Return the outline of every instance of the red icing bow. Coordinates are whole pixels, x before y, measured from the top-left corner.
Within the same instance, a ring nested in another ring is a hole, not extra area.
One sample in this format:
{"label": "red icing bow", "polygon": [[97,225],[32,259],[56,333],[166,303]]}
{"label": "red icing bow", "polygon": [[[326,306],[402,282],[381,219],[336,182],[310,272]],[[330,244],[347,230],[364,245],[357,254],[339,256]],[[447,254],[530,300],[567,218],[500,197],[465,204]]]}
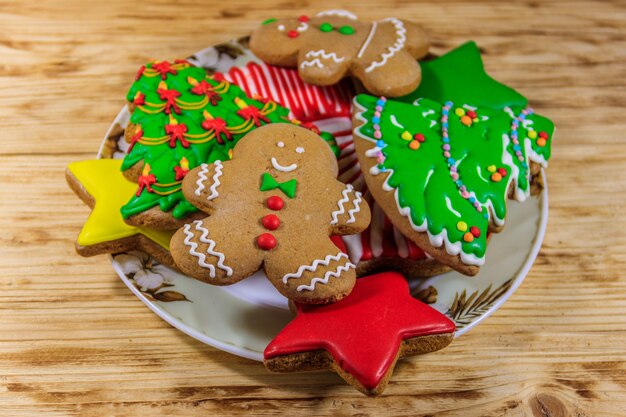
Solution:
{"label": "red icing bow", "polygon": [[164,127],[166,132],[170,137],[169,146],[173,148],[176,146],[176,142],[179,141],[184,148],[189,148],[189,143],[183,135],[189,130],[185,124],[169,124]]}
{"label": "red icing bow", "polygon": [[144,189],[151,193],[153,192],[151,185],[156,183],[156,178],[154,174],[149,173],[150,169],[150,165],[146,164],[143,169],[142,174],[138,179],[138,185],[139,187],[136,193],[136,195],[138,198]]}
{"label": "red icing bow", "polygon": [[220,95],[213,90],[213,86],[204,80],[202,80],[195,86],[190,90],[193,94],[200,95],[205,95],[208,99],[212,106],[216,106],[217,104],[222,98]]}
{"label": "red icing bow", "polygon": [[208,131],[214,131],[216,139],[219,144],[225,143],[221,136],[223,134],[229,141],[233,140],[231,133],[227,130],[227,124],[224,119],[218,117],[210,119],[206,119],[201,123],[202,128]]}
{"label": "red icing bow", "polygon": [[165,101],[165,110],[164,110],[166,114],[171,114],[172,107],[175,113],[180,114],[181,111],[179,107],[176,103],[176,98],[181,95],[179,91],[160,88],[158,88],[157,91],[161,100]]}
{"label": "red icing bow", "polygon": [[248,106],[237,111],[237,115],[241,117],[247,121],[253,120],[255,127],[261,127],[261,121],[268,123],[271,121],[265,116],[261,113],[259,109],[253,106]]}
{"label": "red icing bow", "polygon": [[168,73],[172,73],[171,74],[176,76],[177,72],[171,65],[168,61],[162,61],[157,63],[153,64],[152,69],[160,73],[162,80],[166,79]]}

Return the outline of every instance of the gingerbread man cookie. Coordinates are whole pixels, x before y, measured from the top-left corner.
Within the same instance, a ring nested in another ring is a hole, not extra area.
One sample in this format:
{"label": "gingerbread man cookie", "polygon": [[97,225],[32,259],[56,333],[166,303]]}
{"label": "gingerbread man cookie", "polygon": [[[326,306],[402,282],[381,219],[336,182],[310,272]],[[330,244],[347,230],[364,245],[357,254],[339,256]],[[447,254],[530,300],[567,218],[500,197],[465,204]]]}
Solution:
{"label": "gingerbread man cookie", "polygon": [[421,81],[421,69],[416,59],[423,57],[428,53],[428,42],[422,30],[414,23],[395,18],[388,18],[371,23],[360,22],[352,13],[340,10],[332,10],[318,13],[315,17],[302,16],[298,18],[270,19],[254,31],[250,39],[250,48],[260,58],[271,65],[297,67],[301,78],[306,82],[317,85],[329,85],[334,84],[347,75],[352,75],[359,79],[370,93],[391,97],[402,96],[415,90]]}
{"label": "gingerbread man cookie", "polygon": [[183,182],[183,193],[188,200],[210,216],[187,225],[176,232],[171,241],[171,252],[176,263],[184,273],[210,284],[229,285],[242,280],[262,268],[280,293],[293,300],[303,303],[317,304],[337,301],[350,293],[355,283],[355,266],[346,255],[333,244],[328,236],[359,233],[370,223],[370,209],[359,192],[337,180],[338,168],[337,161],[330,148],[319,136],[303,128],[287,124],[274,124],[260,128],[245,136],[235,148],[232,160],[201,165],[188,173]]}

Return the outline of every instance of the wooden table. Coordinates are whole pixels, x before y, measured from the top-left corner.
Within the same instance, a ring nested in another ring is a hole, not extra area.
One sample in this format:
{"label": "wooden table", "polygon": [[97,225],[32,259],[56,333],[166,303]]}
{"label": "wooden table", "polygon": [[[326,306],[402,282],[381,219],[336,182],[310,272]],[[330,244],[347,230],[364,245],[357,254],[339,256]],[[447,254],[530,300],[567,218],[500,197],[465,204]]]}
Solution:
{"label": "wooden table", "polygon": [[442,53],[470,38],[481,46],[489,73],[528,96],[536,109],[554,120],[558,128],[549,170],[550,220],[542,252],[523,285],[496,314],[441,352],[401,362],[384,396],[367,399],[331,373],[312,375],[271,375],[260,364],[216,350],[193,340],[154,316],[118,279],[105,256],[84,259],[74,253],[74,241],[89,211],[64,184],[64,167],[70,162],[94,157],[106,128],[121,106],[135,69],[148,58],[180,58],[214,43],[246,34],[266,18],[307,13],[339,6],[329,1],[293,4],[268,0],[215,2],[204,0],[93,1],[78,0],[0,1],[0,167],[1,196],[0,305],[0,416],[124,416],[249,414],[328,415],[403,415],[407,414],[577,416],[626,414],[626,222],[623,214],[626,203],[626,146],[623,141],[626,128],[626,3],[620,2],[553,1],[499,2],[477,1],[387,2],[351,1],[341,5],[368,19],[395,15],[420,21],[432,36],[435,53]]}

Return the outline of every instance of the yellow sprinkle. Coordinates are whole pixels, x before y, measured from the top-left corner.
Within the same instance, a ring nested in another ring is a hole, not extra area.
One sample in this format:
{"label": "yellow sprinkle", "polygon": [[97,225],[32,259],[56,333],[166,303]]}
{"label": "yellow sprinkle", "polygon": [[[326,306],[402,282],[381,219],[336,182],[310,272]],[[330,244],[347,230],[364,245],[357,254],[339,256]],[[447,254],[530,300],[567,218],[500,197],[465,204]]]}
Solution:
{"label": "yellow sprinkle", "polygon": [[455,110],[455,114],[460,117],[464,115],[465,115],[465,110],[462,108],[458,108]]}
{"label": "yellow sprinkle", "polygon": [[462,232],[463,232],[467,231],[468,227],[466,223],[462,221],[459,221],[457,224],[457,229]]}
{"label": "yellow sprinkle", "polygon": [[491,165],[487,167],[487,169],[490,173],[494,173],[496,171],[496,167],[495,165]]}
{"label": "yellow sprinkle", "polygon": [[529,130],[527,134],[530,139],[535,139],[537,136],[537,132],[534,130]]}
{"label": "yellow sprinkle", "polygon": [[401,138],[406,141],[410,141],[412,139],[412,135],[408,131],[404,131],[401,135]]}
{"label": "yellow sprinkle", "polygon": [[475,123],[476,123],[480,120],[478,118],[474,118],[473,121]]}

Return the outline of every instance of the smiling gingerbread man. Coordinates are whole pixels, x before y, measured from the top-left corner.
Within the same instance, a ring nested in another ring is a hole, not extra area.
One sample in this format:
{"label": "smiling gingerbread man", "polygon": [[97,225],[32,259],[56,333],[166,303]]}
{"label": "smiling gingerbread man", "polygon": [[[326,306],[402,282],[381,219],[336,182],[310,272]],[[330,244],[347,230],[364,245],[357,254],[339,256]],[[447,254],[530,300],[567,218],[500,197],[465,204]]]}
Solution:
{"label": "smiling gingerbread man", "polygon": [[297,67],[300,76],[305,82],[316,85],[331,85],[348,75],[352,75],[360,80],[368,91],[375,95],[394,97],[410,93],[417,88],[421,80],[421,68],[417,61],[428,53],[429,44],[423,31],[415,23],[396,18],[387,18],[371,23],[359,21],[354,14],[343,10],[331,10],[318,13],[314,17],[302,16],[297,18],[269,19],[253,32],[250,39],[250,49],[262,60],[272,65]]}
{"label": "smiling gingerbread man", "polygon": [[203,165],[189,172],[183,181],[183,191],[186,198],[201,210],[209,214],[207,218],[193,222],[178,230],[171,240],[171,251],[176,263],[183,272],[204,282],[216,285],[228,285],[236,283],[263,268],[268,278],[283,295],[297,302],[317,304],[337,301],[350,293],[356,281],[355,266],[331,241],[328,236],[359,233],[364,230],[370,223],[369,206],[359,192],[337,180],[338,168],[336,159],[327,143],[316,134],[303,128],[287,124],[272,124],[258,129],[244,137],[236,146],[232,160]]}

